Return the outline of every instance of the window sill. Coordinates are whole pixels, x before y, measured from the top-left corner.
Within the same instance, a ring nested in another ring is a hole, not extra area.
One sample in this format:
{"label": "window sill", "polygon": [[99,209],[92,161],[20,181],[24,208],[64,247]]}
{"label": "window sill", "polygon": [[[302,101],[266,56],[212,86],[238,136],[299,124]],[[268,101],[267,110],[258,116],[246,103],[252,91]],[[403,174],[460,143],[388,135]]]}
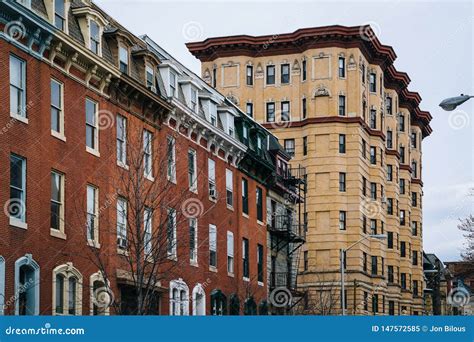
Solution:
{"label": "window sill", "polygon": [[198,192],[197,188],[189,188],[189,191],[197,195],[198,193]]}
{"label": "window sill", "polygon": [[249,219],[249,215],[243,212],[242,215],[244,217],[248,219]]}
{"label": "window sill", "polygon": [[260,281],[257,282],[258,286],[262,286],[263,288],[264,284],[264,283]]}
{"label": "window sill", "polygon": [[227,209],[233,211],[234,211],[234,207],[228,204],[227,205]]}
{"label": "window sill", "polygon": [[155,181],[155,178],[153,176],[149,175],[144,175],[145,178],[150,181],[153,182]]}
{"label": "window sill", "polygon": [[99,245],[101,244],[99,243],[98,242],[94,240],[89,240],[88,238],[87,243],[87,245],[91,247],[93,247],[98,249],[102,246]]}
{"label": "window sill", "polygon": [[66,240],[67,236],[66,235],[63,231],[52,228],[50,228],[50,235],[56,238],[57,238],[61,239]]}
{"label": "window sill", "polygon": [[209,271],[217,273],[218,271],[216,267],[214,266],[209,266]]}
{"label": "window sill", "polygon": [[91,154],[95,156],[100,158],[100,154],[98,150],[93,149],[88,146],[86,146],[86,151]]}
{"label": "window sill", "polygon": [[14,113],[11,113],[10,111],[10,117],[14,118],[14,119],[23,123],[28,124],[29,122],[28,118],[27,117],[23,117],[18,115]]}
{"label": "window sill", "polygon": [[125,164],[119,160],[117,160],[117,166],[118,166],[128,171],[129,170],[129,166],[126,164]]}
{"label": "window sill", "polygon": [[168,175],[167,180],[171,183],[172,183],[176,185],[177,184],[176,179],[176,177],[170,178]]}
{"label": "window sill", "polygon": [[11,217],[9,219],[9,225],[12,226],[19,228],[24,229],[26,230],[28,227],[27,223],[19,220],[15,218]]}
{"label": "window sill", "polygon": [[216,203],[217,203],[217,198],[209,196],[208,199],[209,197],[209,201]]}
{"label": "window sill", "polygon": [[167,259],[173,261],[177,261],[177,256],[175,254],[171,254],[167,256]]}
{"label": "window sill", "polygon": [[194,267],[199,267],[198,262],[196,261],[190,260],[190,265]]}
{"label": "window sill", "polygon": [[66,138],[64,134],[57,132],[53,130],[51,130],[51,136],[64,142],[66,142]]}
{"label": "window sill", "polygon": [[250,282],[250,279],[247,277],[243,277],[243,281],[248,282]]}
{"label": "window sill", "polygon": [[235,277],[234,273],[228,272],[228,276],[230,277],[234,277],[233,278]]}
{"label": "window sill", "polygon": [[265,226],[264,222],[263,222],[259,220],[257,220],[257,224],[261,226]]}
{"label": "window sill", "polygon": [[122,248],[118,247],[117,248],[117,254],[125,256],[129,256],[129,255],[128,251]]}

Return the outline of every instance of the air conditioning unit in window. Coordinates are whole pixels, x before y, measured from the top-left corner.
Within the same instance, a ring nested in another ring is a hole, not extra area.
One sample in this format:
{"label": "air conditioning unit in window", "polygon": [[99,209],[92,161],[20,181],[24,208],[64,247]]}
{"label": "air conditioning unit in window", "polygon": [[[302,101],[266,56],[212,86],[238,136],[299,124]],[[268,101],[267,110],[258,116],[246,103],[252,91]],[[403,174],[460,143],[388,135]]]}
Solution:
{"label": "air conditioning unit in window", "polygon": [[127,240],[125,238],[121,237],[117,237],[117,244],[119,248],[125,249],[127,246]]}
{"label": "air conditioning unit in window", "polygon": [[158,92],[157,91],[155,86],[148,86],[148,89],[154,93]]}
{"label": "air conditioning unit in window", "polygon": [[385,195],[383,196],[382,196],[381,200],[382,204],[386,204],[387,203],[387,199]]}
{"label": "air conditioning unit in window", "polygon": [[217,190],[215,188],[211,188],[210,190],[209,188],[209,197],[214,200],[218,199],[217,198]]}

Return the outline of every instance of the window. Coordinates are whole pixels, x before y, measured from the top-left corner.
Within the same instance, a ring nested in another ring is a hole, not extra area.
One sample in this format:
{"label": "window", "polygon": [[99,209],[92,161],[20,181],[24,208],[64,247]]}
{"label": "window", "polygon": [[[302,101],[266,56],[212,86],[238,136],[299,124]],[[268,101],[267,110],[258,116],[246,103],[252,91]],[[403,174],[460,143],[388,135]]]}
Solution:
{"label": "window", "polygon": [[284,146],[285,150],[290,156],[294,156],[295,154],[295,140],[293,139],[285,139],[284,142]]}
{"label": "window", "polygon": [[387,181],[393,181],[393,166],[391,165],[387,165]]}
{"label": "window", "polygon": [[307,154],[307,137],[303,137],[303,155],[306,156]]}
{"label": "window", "polygon": [[368,262],[367,253],[363,252],[363,271],[366,272],[367,272],[367,264]]}
{"label": "window", "polygon": [[89,148],[90,150],[97,151],[98,149],[98,117],[97,119],[98,111],[98,107],[97,103],[89,99],[86,99],[86,148]]}
{"label": "window", "polygon": [[260,135],[258,135],[257,138],[257,154],[260,155],[262,154],[262,139]]}
{"label": "window", "polygon": [[346,99],[344,95],[340,95],[339,98],[339,105],[338,110],[339,116],[345,116],[346,114]]}
{"label": "window", "polygon": [[253,103],[247,103],[246,106],[246,114],[251,117],[253,117]]}
{"label": "window", "polygon": [[372,264],[371,270],[371,274],[373,275],[377,275],[378,271],[377,256],[372,256],[371,259],[371,266]]}
{"label": "window", "polygon": [[375,93],[376,91],[376,74],[374,73],[370,73],[369,76],[369,91]]}
{"label": "window", "polygon": [[270,65],[266,67],[266,84],[269,85],[275,84],[275,67],[274,65]]}
{"label": "window", "polygon": [[400,190],[400,194],[405,194],[405,179],[401,178],[400,179],[399,181],[400,185],[399,183]]}
{"label": "window", "polygon": [[387,214],[389,215],[393,215],[393,198],[388,198],[387,201]]}
{"label": "window", "polygon": [[154,71],[152,67],[148,65],[146,65],[145,70],[146,81],[146,85],[148,89],[155,92],[156,91],[155,88]]}
{"label": "window", "polygon": [[370,112],[370,127],[371,129],[375,129],[377,128],[376,125],[377,114],[375,109],[371,109]]}
{"label": "window", "polygon": [[376,147],[372,146],[370,148],[370,161],[372,165],[375,165],[376,163]]}
{"label": "window", "polygon": [[377,198],[377,184],[373,182],[371,182],[370,185],[371,194],[371,198],[372,200],[376,200]]}
{"label": "window", "polygon": [[213,75],[212,80],[212,85],[215,89],[216,88],[217,82],[217,69],[215,66],[212,71]]}
{"label": "window", "polygon": [[94,21],[90,20],[90,50],[96,54],[100,54],[100,39],[101,41],[100,32],[100,28],[98,24]]}
{"label": "window", "polygon": [[416,192],[412,192],[412,206],[415,207],[417,206],[417,194]]}
{"label": "window", "polygon": [[257,216],[257,220],[261,222],[263,222],[263,189],[257,186],[256,189],[256,202]]}
{"label": "window", "polygon": [[26,98],[26,62],[16,56],[10,55],[10,115],[26,119],[27,115]]}
{"label": "window", "polygon": [[281,121],[289,121],[290,119],[290,104],[288,101],[284,101],[282,102],[281,103]]}
{"label": "window", "polygon": [[364,301],[363,299],[364,305],[364,310],[367,311],[368,311],[368,305],[369,297],[368,292],[365,292],[364,290]]}
{"label": "window", "polygon": [[387,232],[387,248],[389,249],[393,249],[393,232]]}
{"label": "window", "polygon": [[371,219],[370,222],[370,226],[371,234],[373,235],[377,234],[377,220],[375,219]]}
{"label": "window", "polygon": [[339,191],[341,192],[345,192],[346,190],[346,173],[339,173]]}
{"label": "window", "polygon": [[26,160],[25,158],[12,154],[10,156],[10,199],[8,205],[8,209],[10,217],[10,224],[14,223],[23,227],[26,228],[25,221],[26,223]]}
{"label": "window", "polygon": [[242,243],[242,247],[243,267],[243,277],[247,279],[249,279],[249,243],[248,239],[244,238],[243,237]]}
{"label": "window", "polygon": [[374,314],[378,313],[378,309],[379,301],[378,294],[374,294],[372,298],[372,310]]}
{"label": "window", "polygon": [[15,286],[14,291],[16,300],[15,301],[15,315],[39,315],[39,304],[40,282],[40,269],[38,263],[33,259],[27,255],[15,260]]}
{"label": "window", "polygon": [[233,207],[233,173],[231,170],[227,169],[226,170],[226,202],[228,206]]}
{"label": "window", "polygon": [[257,247],[257,273],[258,271],[257,277],[257,281],[263,283],[264,279],[264,249],[262,245],[258,244]]}
{"label": "window", "polygon": [[195,112],[197,112],[198,108],[198,99],[197,90],[193,88],[191,88],[191,95],[190,108]]}
{"label": "window", "polygon": [[197,191],[197,174],[196,155],[196,151],[189,148],[188,153],[188,180],[189,190],[195,192]]}
{"label": "window", "polygon": [[181,279],[177,279],[179,280],[174,280],[170,281],[170,307],[169,311],[171,316],[185,316],[189,315],[189,289],[186,283]]}
{"label": "window", "polygon": [[390,283],[394,283],[394,271],[393,266],[389,265],[387,270],[388,272],[388,282]]}
{"label": "window", "polygon": [[217,235],[216,226],[211,224],[209,226],[209,266],[214,268],[217,267]]}
{"label": "window", "polygon": [[387,147],[388,149],[392,149],[393,147],[393,134],[392,130],[388,130],[387,133]]}
{"label": "window", "polygon": [[392,115],[392,98],[390,97],[386,97],[385,104],[386,102],[386,111],[388,115]]}
{"label": "window", "polygon": [[345,78],[345,58],[343,57],[339,57],[338,62],[338,76],[341,78]]}
{"label": "window", "polygon": [[244,214],[248,215],[249,213],[249,206],[248,199],[249,201],[248,194],[248,180],[244,178],[242,178],[242,210]]}
{"label": "window", "polygon": [[58,231],[64,232],[64,175],[55,171],[51,171],[51,176],[51,225],[50,227]]}
{"label": "window", "polygon": [[266,103],[266,121],[269,122],[274,122],[275,120],[275,103],[273,102],[270,102]]}
{"label": "window", "polygon": [[54,3],[54,26],[60,30],[64,31],[65,27],[65,7],[64,0],[55,0]]}
{"label": "window", "polygon": [[416,251],[412,251],[412,265],[416,265],[414,266],[418,265],[418,252]]}
{"label": "window", "polygon": [[339,153],[346,153],[346,135],[344,134],[339,134]]}
{"label": "window", "polygon": [[117,138],[116,142],[117,148],[117,161],[119,165],[124,166],[127,164],[127,119],[121,115],[117,115],[117,121],[116,132]]}
{"label": "window", "polygon": [[[177,257],[177,216],[175,208],[168,208],[167,211],[167,227],[166,225],[167,231],[167,252],[168,256],[173,257]],[[151,236],[151,218],[152,212],[150,211],[148,215],[150,224],[150,238]]]}
{"label": "window", "polygon": [[169,82],[170,88],[170,97],[175,97],[176,91],[176,74],[174,72],[170,71],[170,84]]}
{"label": "window", "polygon": [[98,189],[91,185],[87,185],[87,239],[89,243],[98,243],[99,238],[97,232],[98,234]]}
{"label": "window", "polygon": [[307,102],[306,98],[303,98],[302,101],[302,117],[304,120],[307,116]]}
{"label": "window", "polygon": [[198,230],[197,219],[195,218],[189,218],[189,253],[190,261],[193,263],[197,263],[198,259],[198,233],[197,228]]}
{"label": "window", "polygon": [[407,286],[406,288],[406,273],[401,273],[400,276],[400,284],[402,289],[405,290],[406,290]]}
{"label": "window", "polygon": [[365,84],[366,80],[366,69],[365,64],[362,64],[361,67],[361,73],[362,83]]}
{"label": "window", "polygon": [[417,136],[415,132],[412,132],[411,135],[411,146],[412,148],[416,148],[417,146]]}
{"label": "window", "polygon": [[122,46],[120,46],[119,49],[119,68],[121,72],[128,74],[128,50],[126,47]]}
{"label": "window", "polygon": [[413,283],[413,295],[414,297],[418,297],[419,293],[418,285],[418,281],[416,280],[414,280]]}
{"label": "window", "polygon": [[339,211],[339,229],[342,230],[346,230],[346,211]]}
{"label": "window", "polygon": [[252,84],[253,86],[253,66],[249,65],[247,65],[246,68],[246,84],[251,86]]}
{"label": "window", "polygon": [[367,144],[365,140],[363,138],[362,140],[362,155],[363,159],[366,159],[367,158],[366,153],[366,148]]}
{"label": "window", "polygon": [[232,232],[228,231],[227,234],[227,270],[229,274],[233,274],[234,272],[234,236]]}
{"label": "window", "polygon": [[400,243],[400,256],[402,257],[406,257],[406,242],[402,241]]}
{"label": "window", "polygon": [[304,60],[302,62],[302,81],[306,81],[307,77],[307,62],[308,61]]}
{"label": "window", "polygon": [[150,131],[146,130],[143,130],[143,149],[144,157],[143,155],[144,167],[144,176],[152,181],[153,177],[153,160],[152,156],[153,144],[153,135]]}
{"label": "window", "polygon": [[364,234],[368,233],[367,232],[367,218],[364,214],[363,216],[362,223],[362,229]]}
{"label": "window", "polygon": [[208,159],[208,183],[209,197],[214,200],[218,199],[217,198],[217,195],[215,173],[215,161],[211,159]]}
{"label": "window", "polygon": [[117,200],[117,246],[120,248],[127,248],[127,203],[125,199],[119,197]]}
{"label": "window", "polygon": [[167,139],[167,179],[170,181],[175,183],[176,181],[176,142],[174,137],[168,136]]}
{"label": "window", "polygon": [[288,84],[290,81],[290,65],[288,64],[282,64],[281,67],[281,83],[284,84]]}
{"label": "window", "polygon": [[412,169],[412,178],[417,178],[418,174],[417,169],[417,163],[416,161],[412,161],[411,167]]}
{"label": "window", "polygon": [[416,221],[412,221],[411,226],[412,230],[412,234],[413,236],[417,236],[418,232],[417,222]]}
{"label": "window", "polygon": [[304,265],[304,271],[308,271],[308,263],[309,265],[308,258],[308,251],[304,251],[303,258],[304,256],[303,260],[304,262],[303,267]]}
{"label": "window", "polygon": [[389,315],[393,316],[394,314],[395,316],[395,303],[394,301],[390,301],[388,302],[389,306]]}
{"label": "window", "polygon": [[366,192],[367,186],[367,180],[364,176],[362,179],[362,192],[365,197],[367,194],[367,190]]}
{"label": "window", "polygon": [[405,148],[404,146],[400,146],[399,149],[400,158],[400,162],[403,164],[405,164]]}
{"label": "window", "polygon": [[405,118],[404,114],[402,114],[400,113],[398,117],[398,125],[399,131],[404,132],[405,130]]}
{"label": "window", "polygon": [[215,315],[219,316],[226,315],[227,313],[227,301],[226,297],[220,290],[214,289],[211,293],[211,315]]}
{"label": "window", "polygon": [[400,210],[400,225],[405,225],[405,210]]}
{"label": "window", "polygon": [[62,134],[64,133],[64,127],[63,104],[63,84],[51,78],[50,88],[51,92],[51,131],[55,133]]}
{"label": "window", "polygon": [[65,265],[60,265],[53,270],[53,314],[58,315],[78,315],[82,314],[82,274],[71,264],[67,264]]}
{"label": "window", "polygon": [[143,251],[145,254],[145,259],[149,258],[151,255],[152,257],[153,249],[152,231],[153,225],[153,210],[150,208],[146,208],[146,206],[143,212],[144,213],[143,222]]}

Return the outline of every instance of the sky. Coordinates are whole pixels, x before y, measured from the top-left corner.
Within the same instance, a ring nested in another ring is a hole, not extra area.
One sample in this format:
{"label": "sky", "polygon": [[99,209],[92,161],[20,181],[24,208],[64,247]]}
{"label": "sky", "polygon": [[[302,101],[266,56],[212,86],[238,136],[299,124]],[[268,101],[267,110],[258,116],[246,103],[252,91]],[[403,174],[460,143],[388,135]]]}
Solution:
{"label": "sky", "polygon": [[428,253],[435,253],[444,261],[458,260],[464,243],[462,233],[457,229],[458,219],[474,213],[474,98],[452,112],[445,112],[437,105],[445,98],[463,93],[474,95],[474,6],[472,1],[344,1],[248,1],[173,1],[151,0],[145,1],[95,0],[98,5],[136,35],[146,34],[186,66],[200,75],[200,62],[189,53],[185,46],[186,42],[202,40],[209,37],[243,34],[253,35],[274,34],[291,32],[299,28],[338,24],[347,26],[370,24],[382,43],[393,47],[398,57],[394,64],[398,70],[407,72],[411,79],[409,90],[419,92],[422,98],[421,109],[429,111],[433,117],[431,124],[434,133],[423,141],[423,177],[424,187],[423,210],[424,250]]}

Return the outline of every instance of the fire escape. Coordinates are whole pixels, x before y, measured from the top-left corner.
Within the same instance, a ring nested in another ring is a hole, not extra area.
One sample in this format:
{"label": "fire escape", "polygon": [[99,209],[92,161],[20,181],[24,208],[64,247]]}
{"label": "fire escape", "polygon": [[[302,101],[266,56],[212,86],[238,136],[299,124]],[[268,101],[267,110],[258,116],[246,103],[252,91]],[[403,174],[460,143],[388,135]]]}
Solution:
{"label": "fire escape", "polygon": [[268,229],[271,239],[271,247],[274,252],[286,251],[287,266],[285,272],[277,271],[272,259],[270,278],[270,291],[279,287],[286,287],[292,294],[294,299],[302,298],[304,294],[299,292],[297,288],[297,277],[299,265],[300,251],[300,247],[305,243],[307,223],[304,214],[306,211],[306,184],[305,169],[300,166],[293,168],[281,169],[277,170],[276,180],[275,185],[284,190],[285,205],[292,208],[292,210],[286,208],[286,212],[277,212],[273,214],[268,222]]}

